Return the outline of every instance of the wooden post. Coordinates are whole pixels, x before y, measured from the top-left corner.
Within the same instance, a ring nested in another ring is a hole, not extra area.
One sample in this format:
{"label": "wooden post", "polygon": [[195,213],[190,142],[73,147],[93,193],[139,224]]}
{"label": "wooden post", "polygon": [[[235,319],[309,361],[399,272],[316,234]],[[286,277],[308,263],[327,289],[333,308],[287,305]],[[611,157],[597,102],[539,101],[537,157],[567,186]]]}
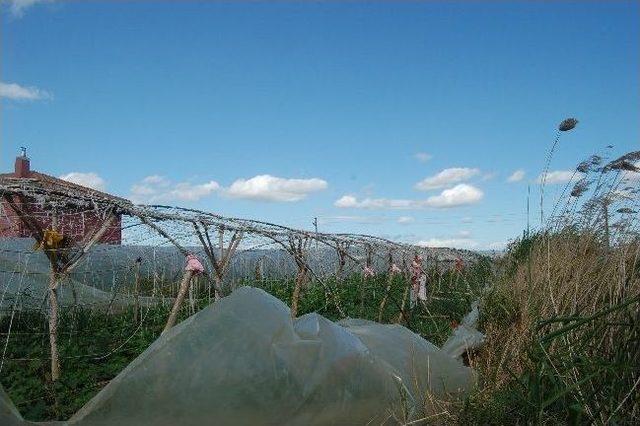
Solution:
{"label": "wooden post", "polygon": [[58,314],[59,310],[57,294],[59,276],[52,264],[49,287],[49,335],[51,355],[51,380],[54,382],[58,380],[60,376],[60,363],[57,342],[58,320]]}
{"label": "wooden post", "polygon": [[162,334],[166,333],[170,329],[175,325],[180,307],[185,297],[188,290],[191,279],[194,273],[193,271],[187,270],[184,274],[181,282],[179,291],[166,324]]}
{"label": "wooden post", "polygon": [[292,318],[296,318],[297,316],[299,299],[302,285],[306,279],[306,266],[302,265],[303,266],[299,266],[298,272],[296,276],[294,291],[292,297],[291,310],[291,314]]}
{"label": "wooden post", "polygon": [[192,281],[191,285],[189,287],[189,308],[190,315],[194,314],[195,312],[194,287],[198,288],[197,287],[198,282],[197,278],[193,278]]}
{"label": "wooden post", "polygon": [[139,323],[139,313],[140,309],[139,296],[139,289],[140,271],[140,267],[142,259],[138,257],[135,262],[135,273],[134,296],[134,323],[137,324]]}
{"label": "wooden post", "polygon": [[408,267],[407,260],[405,256],[403,256],[402,267],[402,276],[405,283],[405,288],[400,309],[401,311],[397,320],[398,323],[400,323],[404,317],[405,321],[409,320],[405,316],[405,308],[407,300],[410,296],[410,291],[412,284],[412,282],[408,273]]}
{"label": "wooden post", "polygon": [[336,283],[338,284],[342,283],[343,280],[344,268],[346,264],[346,247],[343,247],[339,242],[338,244],[337,252],[338,258],[338,263],[336,273]]}
{"label": "wooden post", "polygon": [[262,264],[262,262],[264,258],[261,258],[256,261],[255,268],[255,279],[256,283],[261,283],[263,279]]}
{"label": "wooden post", "polygon": [[[369,282],[369,278],[366,273],[362,275],[363,278],[361,283],[360,292],[360,316],[364,318],[365,302],[365,285]],[[369,245],[367,245],[366,269],[372,268],[372,247]]]}
{"label": "wooden post", "polygon": [[[51,267],[49,290],[49,334],[51,357],[51,379],[53,383],[58,380],[60,376],[60,366],[59,353],[57,343],[58,320],[59,310],[57,292],[59,275],[58,277],[57,265],[55,262],[51,262],[50,269]],[[54,232],[57,230],[57,213],[54,211],[52,219],[51,228]],[[52,251],[50,259],[56,259],[56,251]],[[45,250],[49,250],[45,243],[43,249]]]}
{"label": "wooden post", "polygon": [[244,233],[241,231],[234,231],[227,249],[225,251],[224,242],[224,234],[225,230],[222,226],[218,231],[219,247],[219,255],[216,255],[214,247],[210,239],[207,226],[201,223],[203,230],[201,231],[198,223],[193,223],[196,234],[201,243],[207,257],[214,271],[214,301],[220,300],[223,281],[230,261],[243,237]]}
{"label": "wooden post", "polygon": [[393,280],[393,273],[394,275],[393,267],[394,263],[393,262],[393,255],[390,251],[389,256],[389,263],[387,273],[387,284],[384,295],[379,307],[378,322],[382,322],[382,318],[384,309],[387,301]]}
{"label": "wooden post", "polygon": [[306,260],[307,251],[309,246],[310,240],[309,238],[304,238],[300,237],[296,238],[290,237],[288,250],[293,257],[295,262],[298,267],[294,289],[292,296],[291,307],[291,315],[293,319],[297,317],[299,300],[302,286],[307,277],[307,273],[309,269]]}

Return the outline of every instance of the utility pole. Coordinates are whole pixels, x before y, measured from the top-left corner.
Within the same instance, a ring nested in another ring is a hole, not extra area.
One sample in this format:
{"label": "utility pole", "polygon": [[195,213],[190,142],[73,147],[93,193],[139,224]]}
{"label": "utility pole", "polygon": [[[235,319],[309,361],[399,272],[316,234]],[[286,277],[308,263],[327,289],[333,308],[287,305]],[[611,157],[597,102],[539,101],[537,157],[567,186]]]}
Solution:
{"label": "utility pole", "polygon": [[[318,218],[316,217],[314,217],[314,219],[312,223],[314,226],[316,237],[317,239],[318,233]],[[316,250],[318,247],[318,242],[316,238]]]}

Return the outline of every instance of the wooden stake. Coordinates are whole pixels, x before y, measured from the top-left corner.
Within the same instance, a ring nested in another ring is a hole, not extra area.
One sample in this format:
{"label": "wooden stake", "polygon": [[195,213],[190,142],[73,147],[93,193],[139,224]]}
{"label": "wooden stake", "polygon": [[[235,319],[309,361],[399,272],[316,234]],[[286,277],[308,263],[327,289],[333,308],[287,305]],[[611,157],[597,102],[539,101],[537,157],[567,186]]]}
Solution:
{"label": "wooden stake", "polygon": [[57,294],[58,282],[58,274],[52,265],[50,278],[49,291],[49,302],[50,306],[49,311],[49,335],[51,355],[51,380],[54,382],[58,380],[60,376],[60,365],[58,348],[57,343],[58,317],[58,311],[59,311]]}
{"label": "wooden stake", "polygon": [[[51,357],[51,379],[53,383],[58,380],[60,376],[60,365],[57,341],[58,317],[59,310],[57,294],[58,282],[58,274],[55,251],[53,251],[50,260],[50,271],[49,298],[49,334]],[[51,227],[54,232],[57,228],[57,215],[54,210]],[[48,246],[43,248],[48,251]]]}
{"label": "wooden stake", "polygon": [[181,282],[179,291],[166,324],[162,334],[166,333],[170,329],[175,325],[180,307],[185,297],[188,290],[191,279],[193,275],[193,271],[187,270],[184,274]]}
{"label": "wooden stake", "polygon": [[255,268],[255,279],[256,283],[261,283],[263,279],[262,268],[262,262],[264,258],[261,258],[256,261]]}
{"label": "wooden stake", "polygon": [[139,296],[139,290],[140,270],[141,258],[137,258],[135,264],[135,272],[134,295],[134,323],[137,324],[139,323],[139,313],[140,309]]}
{"label": "wooden stake", "polygon": [[297,274],[295,284],[294,291],[292,296],[291,309],[291,314],[292,318],[296,318],[297,316],[299,299],[302,285],[306,279],[306,266],[300,266]]}

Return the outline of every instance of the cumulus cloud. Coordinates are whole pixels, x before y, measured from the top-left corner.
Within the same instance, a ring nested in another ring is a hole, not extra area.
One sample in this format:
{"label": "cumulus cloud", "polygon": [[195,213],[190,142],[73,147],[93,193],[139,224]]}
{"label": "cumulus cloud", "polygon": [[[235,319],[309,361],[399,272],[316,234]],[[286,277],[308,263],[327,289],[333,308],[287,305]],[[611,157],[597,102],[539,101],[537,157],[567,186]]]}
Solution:
{"label": "cumulus cloud", "polygon": [[525,171],[521,169],[515,171],[508,177],[507,182],[513,183],[515,182],[519,182],[523,180],[525,176]]}
{"label": "cumulus cloud", "polygon": [[266,201],[293,202],[302,200],[312,193],[326,189],[328,185],[326,181],[318,178],[304,179],[289,179],[277,177],[269,175],[258,175],[249,179],[238,179],[224,192],[228,195],[235,198],[239,198]]}
{"label": "cumulus cloud", "polygon": [[196,201],[210,195],[219,190],[220,186],[217,182],[212,181],[196,184],[189,182],[185,182],[175,183],[165,177],[158,175],[152,175],[146,177],[140,182],[131,187],[130,199],[136,203],[149,203],[173,201]]}
{"label": "cumulus cloud", "polygon": [[484,194],[480,189],[468,184],[459,184],[452,188],[444,190],[438,195],[431,196],[425,200],[397,199],[379,198],[365,198],[360,200],[356,197],[352,195],[345,195],[334,202],[334,206],[341,208],[380,209],[402,210],[430,208],[446,208],[457,207],[477,203],[483,198]]}
{"label": "cumulus cloud", "polygon": [[405,225],[408,224],[415,222],[415,218],[414,218],[410,216],[401,216],[397,218],[397,223]]}
{"label": "cumulus cloud", "polygon": [[[565,184],[573,180],[577,180],[581,178],[584,174],[571,170],[560,170],[558,171],[551,171],[547,173],[546,179],[545,183],[550,185],[555,184]],[[538,184],[542,183],[543,175],[544,174],[540,174],[536,180]]]}
{"label": "cumulus cloud", "polygon": [[426,202],[427,206],[438,208],[446,208],[455,207],[477,203],[483,198],[484,194],[480,189],[468,184],[458,184],[452,188],[442,191],[442,193],[436,196],[429,197]]}
{"label": "cumulus cloud", "polygon": [[60,179],[80,185],[91,188],[96,190],[103,191],[106,189],[106,183],[104,179],[94,172],[71,172],[64,175],[59,176]]}
{"label": "cumulus cloud", "polygon": [[424,152],[419,152],[414,155],[414,158],[418,161],[423,163],[428,162],[431,158],[432,160],[432,155]]}
{"label": "cumulus cloud", "polygon": [[48,92],[31,86],[27,87],[14,83],[10,83],[0,82],[0,98],[4,98],[19,101],[31,101],[52,99],[52,95]]}
{"label": "cumulus cloud", "polygon": [[468,180],[476,175],[480,174],[480,170],[476,168],[466,168],[456,167],[454,168],[448,168],[441,171],[434,176],[428,177],[415,184],[415,189],[422,191],[425,191],[442,188],[461,182]]}

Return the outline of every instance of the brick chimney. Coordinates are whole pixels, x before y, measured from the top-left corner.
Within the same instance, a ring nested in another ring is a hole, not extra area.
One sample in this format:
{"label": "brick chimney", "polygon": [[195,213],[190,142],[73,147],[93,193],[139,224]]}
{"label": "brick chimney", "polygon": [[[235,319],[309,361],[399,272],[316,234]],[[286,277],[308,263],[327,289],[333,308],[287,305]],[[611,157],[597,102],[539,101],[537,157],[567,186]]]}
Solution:
{"label": "brick chimney", "polygon": [[26,148],[21,147],[21,156],[16,157],[15,164],[15,171],[14,173],[15,177],[25,178],[29,177],[30,173],[30,161],[26,154]]}

